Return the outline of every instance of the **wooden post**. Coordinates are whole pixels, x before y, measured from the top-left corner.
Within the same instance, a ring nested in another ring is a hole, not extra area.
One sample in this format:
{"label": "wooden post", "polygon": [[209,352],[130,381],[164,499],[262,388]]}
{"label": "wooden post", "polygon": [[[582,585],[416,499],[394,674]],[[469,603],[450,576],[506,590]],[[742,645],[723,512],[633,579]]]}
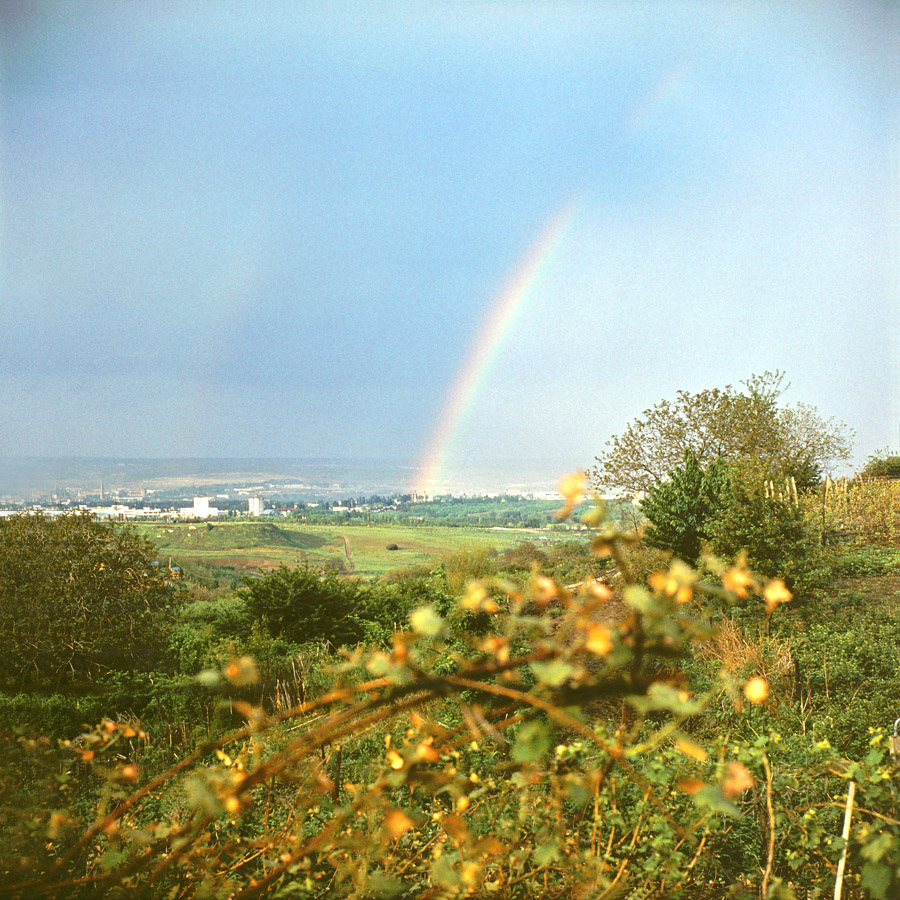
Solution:
{"label": "wooden post", "polygon": [[849,784],[842,835],[844,844],[838,865],[834,893],[834,900],[840,900],[842,891],[842,886],[848,849],[851,822],[856,786],[854,781],[850,781]]}
{"label": "wooden post", "polygon": [[336,807],[340,801],[340,789],[342,758],[342,745],[339,744],[336,751],[332,784],[332,800]]}

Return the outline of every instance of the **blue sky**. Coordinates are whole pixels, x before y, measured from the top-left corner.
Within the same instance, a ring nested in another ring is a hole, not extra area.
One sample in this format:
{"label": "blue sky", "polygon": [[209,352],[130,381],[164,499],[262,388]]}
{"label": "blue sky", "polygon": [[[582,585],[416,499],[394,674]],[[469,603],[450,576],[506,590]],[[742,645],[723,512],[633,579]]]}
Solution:
{"label": "blue sky", "polygon": [[858,458],[899,439],[900,377],[898,290],[898,16],[895,4],[420,2],[412,3],[12,2],[0,6],[0,181],[0,455],[418,457],[427,443],[455,375],[496,293],[558,209],[580,193],[577,215],[455,439],[454,464],[509,457],[546,458],[563,467],[585,466],[630,419],[675,390],[730,384],[767,369],[784,369],[793,385],[785,400],[810,402],[856,429]]}

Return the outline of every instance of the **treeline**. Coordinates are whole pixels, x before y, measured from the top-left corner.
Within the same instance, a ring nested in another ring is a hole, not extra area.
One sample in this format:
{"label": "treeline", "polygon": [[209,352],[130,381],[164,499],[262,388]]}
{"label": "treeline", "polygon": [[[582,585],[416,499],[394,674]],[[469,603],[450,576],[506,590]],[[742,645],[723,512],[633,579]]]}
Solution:
{"label": "treeline", "polygon": [[383,524],[433,525],[468,527],[556,528],[564,530],[555,516],[560,502],[552,500],[538,500],[515,496],[464,498],[450,497],[427,501],[415,501],[409,495],[399,498],[377,496],[346,499],[333,503],[323,501],[315,505],[298,503],[293,515],[305,522],[328,524],[355,524],[369,522]]}

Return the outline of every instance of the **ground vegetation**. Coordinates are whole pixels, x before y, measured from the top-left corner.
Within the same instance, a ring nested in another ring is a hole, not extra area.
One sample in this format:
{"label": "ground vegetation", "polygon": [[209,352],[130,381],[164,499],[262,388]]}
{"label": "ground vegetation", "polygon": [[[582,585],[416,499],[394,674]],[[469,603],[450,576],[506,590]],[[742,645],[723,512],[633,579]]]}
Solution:
{"label": "ground vegetation", "polygon": [[[806,494],[745,477],[727,483],[708,528],[709,549],[692,564],[593,509],[584,517],[589,539],[551,546],[532,543],[499,551],[473,545],[370,581],[302,567],[275,571],[229,591],[191,586],[187,603],[157,614],[170,622],[167,672],[109,672],[107,693],[6,692],[1,698],[4,822],[0,824],[2,893],[14,897],[409,897],[799,898],[827,896],[890,898],[900,889],[900,799],[889,731],[898,711],[900,552],[894,532],[869,525],[886,506],[883,482],[859,481]],[[802,587],[796,560],[825,573]],[[584,479],[566,480],[570,513]],[[359,629],[325,638],[329,626]],[[817,557],[802,556],[811,538]]]}

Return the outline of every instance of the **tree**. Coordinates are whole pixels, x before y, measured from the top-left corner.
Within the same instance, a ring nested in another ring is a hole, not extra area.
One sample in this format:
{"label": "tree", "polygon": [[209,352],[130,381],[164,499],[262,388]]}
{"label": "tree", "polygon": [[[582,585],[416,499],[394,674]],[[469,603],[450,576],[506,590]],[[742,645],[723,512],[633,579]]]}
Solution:
{"label": "tree", "polygon": [[727,485],[728,477],[727,466],[720,460],[715,460],[704,471],[691,451],[685,450],[682,465],[669,473],[669,480],[652,486],[641,506],[641,511],[650,523],[644,531],[644,540],[649,546],[671,551],[681,559],[693,564],[699,559],[703,546],[710,538],[708,523],[721,506],[721,496]]}
{"label": "tree", "polygon": [[800,488],[816,483],[822,471],[835,462],[849,458],[852,434],[845,425],[821,418],[815,408],[806,404],[780,407],[778,401],[788,386],[783,384],[783,372],[767,373],[749,378],[740,392],[729,386],[696,392],[679,391],[674,401],[662,400],[625,428],[624,434],[612,437],[591,474],[596,487],[619,489],[632,494],[645,491],[665,481],[669,473],[681,465],[685,451],[690,451],[701,469],[718,459],[753,463],[770,478],[794,477]]}
{"label": "tree", "polygon": [[88,680],[109,669],[153,668],[165,644],[164,612],[171,606],[177,594],[168,568],[158,566],[152,544],[117,524],[100,522],[85,512],[51,518],[31,512],[0,520],[0,632],[5,650],[0,659],[0,679],[9,684],[26,683],[45,685]]}
{"label": "tree", "polygon": [[885,448],[869,456],[861,473],[862,477],[873,478],[900,478],[900,455],[891,454],[889,448]]}

